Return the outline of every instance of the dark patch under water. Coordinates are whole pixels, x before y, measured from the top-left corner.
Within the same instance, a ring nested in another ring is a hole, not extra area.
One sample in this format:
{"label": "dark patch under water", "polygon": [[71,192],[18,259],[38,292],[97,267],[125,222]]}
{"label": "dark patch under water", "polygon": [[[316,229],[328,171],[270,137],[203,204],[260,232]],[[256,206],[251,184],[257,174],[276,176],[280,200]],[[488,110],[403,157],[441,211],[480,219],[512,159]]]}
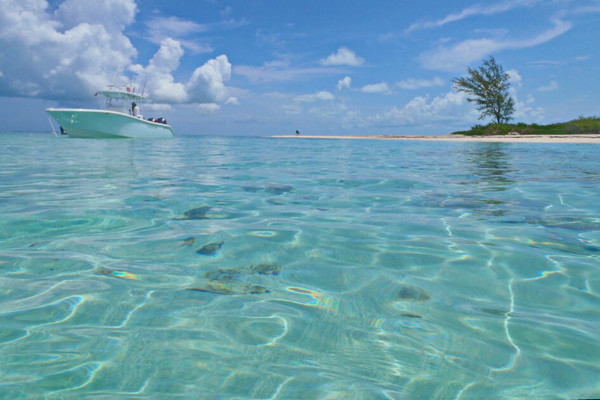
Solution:
{"label": "dark patch under water", "polygon": [[256,266],[212,270],[205,273],[204,277],[210,281],[202,287],[189,288],[189,290],[225,295],[256,294],[270,293],[270,290],[263,286],[246,281],[256,279],[256,275],[261,275],[278,276],[282,268],[272,264],[260,264]]}
{"label": "dark patch under water", "polygon": [[209,293],[224,295],[233,295],[254,294],[258,294],[271,293],[268,289],[264,287],[259,285],[247,284],[237,284],[235,285],[230,283],[216,282],[212,282],[200,287],[187,288],[187,290]]}
{"label": "dark patch under water", "polygon": [[204,206],[192,209],[191,209],[184,212],[184,216],[182,219],[194,220],[201,219],[208,219],[207,213],[211,210],[211,207],[207,206]]}
{"label": "dark patch under water", "polygon": [[223,241],[219,242],[215,242],[207,244],[203,246],[195,252],[202,255],[211,256],[216,255],[217,253],[224,243]]}
{"label": "dark patch under water", "polygon": [[418,287],[405,285],[399,289],[398,295],[401,299],[420,302],[430,300],[430,295],[426,291]]}

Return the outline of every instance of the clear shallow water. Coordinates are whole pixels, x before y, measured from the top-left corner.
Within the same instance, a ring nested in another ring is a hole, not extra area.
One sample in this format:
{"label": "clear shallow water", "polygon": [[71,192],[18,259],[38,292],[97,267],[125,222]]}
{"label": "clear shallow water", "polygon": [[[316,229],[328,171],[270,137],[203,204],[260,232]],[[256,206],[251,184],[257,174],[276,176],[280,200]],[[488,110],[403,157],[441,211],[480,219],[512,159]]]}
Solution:
{"label": "clear shallow water", "polygon": [[188,137],[154,141],[58,139],[42,134],[4,134],[0,140],[0,399],[51,399],[418,399],[545,398],[567,399],[600,397],[600,147],[591,145],[455,143]]}

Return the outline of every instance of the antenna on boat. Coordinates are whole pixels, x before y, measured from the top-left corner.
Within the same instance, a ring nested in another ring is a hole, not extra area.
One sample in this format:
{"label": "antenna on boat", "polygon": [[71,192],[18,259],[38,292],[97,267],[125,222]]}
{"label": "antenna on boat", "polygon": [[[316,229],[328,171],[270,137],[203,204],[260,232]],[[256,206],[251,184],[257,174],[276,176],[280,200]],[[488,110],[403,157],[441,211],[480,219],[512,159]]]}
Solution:
{"label": "antenna on boat", "polygon": [[144,80],[141,96],[143,97],[145,89],[147,79],[147,75],[146,75]]}

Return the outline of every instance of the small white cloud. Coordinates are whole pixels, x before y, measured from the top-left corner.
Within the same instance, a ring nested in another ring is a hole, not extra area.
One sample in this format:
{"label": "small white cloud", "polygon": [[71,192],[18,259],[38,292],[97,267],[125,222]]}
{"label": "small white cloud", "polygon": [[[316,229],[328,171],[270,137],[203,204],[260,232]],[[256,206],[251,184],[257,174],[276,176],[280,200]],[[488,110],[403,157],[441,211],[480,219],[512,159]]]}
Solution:
{"label": "small white cloud", "polygon": [[529,94],[527,97],[527,101],[526,99],[525,104],[531,104],[535,103],[535,97],[534,99],[533,95]]}
{"label": "small white cloud", "polygon": [[284,104],[280,107],[285,114],[290,115],[298,115],[302,113],[303,109],[302,105],[295,103],[287,103],[289,104]]}
{"label": "small white cloud", "polygon": [[264,63],[264,67],[268,68],[279,69],[289,68],[291,64],[290,60],[285,57],[281,57],[283,58],[268,61]]}
{"label": "small white cloud", "polygon": [[334,95],[327,91],[321,91],[316,93],[316,100],[327,101],[332,100],[334,99]]}
{"label": "small white cloud", "polygon": [[230,16],[233,12],[233,11],[232,7],[228,6],[225,9],[221,10],[220,15],[221,13],[221,17],[226,17]]}
{"label": "small white cloud", "polygon": [[240,104],[238,99],[235,97],[230,97],[223,103],[230,105],[238,105]]}
{"label": "small white cloud", "polygon": [[559,83],[553,80],[547,85],[539,87],[537,90],[541,92],[547,92],[557,90],[559,87]]}
{"label": "small white cloud", "polygon": [[522,77],[518,71],[514,69],[512,69],[505,72],[508,73],[509,77],[509,83],[517,87],[521,87]]}
{"label": "small white cloud", "polygon": [[144,111],[161,112],[163,112],[172,110],[172,106],[168,104],[158,103],[146,103],[143,105]]}
{"label": "small white cloud", "polygon": [[362,87],[360,91],[367,93],[388,93],[390,92],[390,88],[387,82],[383,82],[379,83],[373,84],[368,84]]}
{"label": "small white cloud", "polygon": [[304,103],[310,103],[318,101],[329,101],[334,99],[335,97],[333,94],[327,91],[320,91],[313,94],[307,94],[296,96],[293,101]]}
{"label": "small white cloud", "polygon": [[339,66],[343,65],[352,66],[359,66],[363,64],[365,60],[357,55],[351,50],[345,47],[341,47],[334,53],[328,56],[327,58],[320,60],[320,64],[327,66]]}
{"label": "small white cloud", "polygon": [[235,74],[239,76],[245,76],[253,82],[274,82],[291,81],[304,78],[322,75],[330,75],[333,69],[326,67],[316,67],[304,68],[292,67],[286,59],[266,63],[262,66],[235,66]]}
{"label": "small white cloud", "polygon": [[434,78],[430,80],[420,79],[409,79],[397,82],[396,86],[402,89],[410,90],[433,87],[437,86],[441,86],[444,84],[444,80],[438,77],[434,77]]}
{"label": "small white cloud", "polygon": [[514,101],[515,105],[515,111],[513,115],[513,119],[520,121],[542,121],[545,115],[545,110],[541,107],[534,107],[535,99],[530,93],[527,97],[525,101],[520,101],[518,97],[516,89],[510,87],[510,94]]}
{"label": "small white cloud", "polygon": [[217,104],[213,103],[203,103],[205,104],[200,104],[197,106],[197,110],[198,114],[204,115],[208,115],[213,114],[220,110],[221,107]]}
{"label": "small white cloud", "polygon": [[190,21],[176,17],[171,16],[169,17],[155,17],[146,22],[147,30],[147,39],[153,43],[160,44],[164,40],[168,38],[174,39],[181,43],[183,47],[195,54],[206,53],[214,51],[208,43],[203,43],[197,39],[188,39],[191,35],[206,31],[208,29],[206,25],[199,24],[193,21]]}
{"label": "small white cloud", "polygon": [[342,79],[338,81],[337,86],[336,86],[338,91],[344,90],[345,89],[349,89],[351,86],[352,79],[348,76],[347,76]]}
{"label": "small white cloud", "polygon": [[564,64],[564,60],[537,60],[533,61],[530,61],[527,63],[536,66],[551,66]]}
{"label": "small white cloud", "polygon": [[146,22],[146,25],[150,31],[154,36],[152,37],[160,37],[159,44],[165,37],[180,37],[195,33],[206,31],[207,27],[192,21],[185,20],[174,16],[168,17],[155,17]]}

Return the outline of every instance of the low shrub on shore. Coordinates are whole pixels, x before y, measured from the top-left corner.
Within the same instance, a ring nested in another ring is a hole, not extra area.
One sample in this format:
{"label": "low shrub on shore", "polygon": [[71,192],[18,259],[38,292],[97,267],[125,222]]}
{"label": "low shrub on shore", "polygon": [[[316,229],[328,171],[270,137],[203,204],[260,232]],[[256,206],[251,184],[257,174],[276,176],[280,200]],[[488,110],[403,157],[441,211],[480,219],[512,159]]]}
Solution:
{"label": "low shrub on shore", "polygon": [[515,135],[561,135],[584,134],[600,134],[600,117],[595,116],[587,117],[582,116],[569,122],[544,125],[519,123],[513,124],[499,124],[477,125],[473,126],[469,131],[461,131],[452,133],[457,135],[478,136]]}

